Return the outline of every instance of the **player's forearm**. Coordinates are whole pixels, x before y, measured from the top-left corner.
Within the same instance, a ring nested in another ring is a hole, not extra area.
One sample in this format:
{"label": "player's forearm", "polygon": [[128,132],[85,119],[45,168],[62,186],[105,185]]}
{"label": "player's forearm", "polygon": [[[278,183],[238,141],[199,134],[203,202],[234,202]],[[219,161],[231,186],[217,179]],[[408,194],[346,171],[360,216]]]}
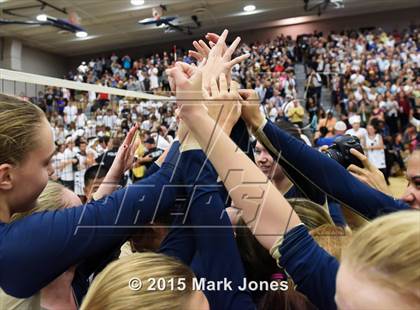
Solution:
{"label": "player's forearm", "polygon": [[220,127],[216,125],[214,120],[204,113],[198,112],[187,115],[184,119],[195,138],[209,158],[223,182],[235,204],[235,206],[243,210],[242,216],[244,219],[253,230],[257,238],[266,248],[270,248],[279,235],[299,224],[299,219],[283,196],[278,192],[267,178],[237,146],[233,142],[223,131]]}

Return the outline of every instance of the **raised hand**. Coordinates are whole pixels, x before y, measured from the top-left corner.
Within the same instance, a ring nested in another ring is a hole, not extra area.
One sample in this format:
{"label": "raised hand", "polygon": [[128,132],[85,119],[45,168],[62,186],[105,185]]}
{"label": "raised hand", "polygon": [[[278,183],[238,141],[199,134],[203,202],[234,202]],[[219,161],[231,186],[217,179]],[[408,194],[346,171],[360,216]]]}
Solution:
{"label": "raised hand", "polygon": [[215,120],[218,125],[222,127],[225,132],[229,134],[233,127],[235,125],[241,114],[241,105],[239,101],[241,98],[238,91],[239,86],[236,82],[232,82],[228,90],[227,80],[225,74],[221,73],[219,77],[219,87],[215,78],[211,78],[210,86],[211,94],[205,89],[203,89],[203,94],[206,104],[205,104],[208,110],[208,114]]}
{"label": "raised hand", "polygon": [[209,90],[210,86],[210,82],[212,78],[218,78],[221,73],[225,73],[227,77],[228,86],[230,83],[230,76],[231,68],[236,64],[241,62],[250,56],[249,54],[245,54],[237,57],[231,60],[232,55],[239,44],[241,39],[238,36],[229,47],[225,49],[226,43],[225,45],[226,38],[228,34],[228,30],[224,30],[222,34],[215,45],[213,46],[208,54],[207,62],[203,69],[203,87]]}
{"label": "raised hand", "polygon": [[176,84],[175,82],[178,78],[178,82],[183,81],[192,77],[192,75],[196,72],[197,68],[194,64],[189,64],[182,62],[176,62],[174,67],[166,70],[166,72],[168,76],[169,81],[171,90],[174,92],[176,91]]}
{"label": "raised hand", "polygon": [[131,128],[125,139],[123,143],[120,147],[114,160],[112,165],[99,188],[93,195],[93,199],[96,200],[100,199],[110,194],[119,188],[119,183],[124,174],[124,172],[131,168],[134,164],[134,154],[140,143],[140,142],[136,137],[136,133],[138,129],[138,123],[132,128]]}
{"label": "raised hand", "polygon": [[111,176],[120,179],[126,171],[132,168],[134,161],[134,154],[140,143],[140,142],[136,137],[136,132],[138,129],[138,123],[132,128],[131,128],[126,137],[123,143],[119,148],[115,158],[111,167],[108,173]]}
{"label": "raised hand", "polygon": [[260,108],[260,100],[258,95],[255,90],[249,89],[239,90],[239,93],[242,99],[241,102],[242,106],[242,110],[241,117],[253,131],[257,130],[261,126],[264,121],[264,117],[261,113]]}
{"label": "raised hand", "polygon": [[193,41],[193,45],[197,51],[191,50],[188,51],[189,56],[194,58],[198,61],[200,62],[205,58],[207,58],[210,52],[211,47],[210,47],[202,40],[198,40],[200,41]]}

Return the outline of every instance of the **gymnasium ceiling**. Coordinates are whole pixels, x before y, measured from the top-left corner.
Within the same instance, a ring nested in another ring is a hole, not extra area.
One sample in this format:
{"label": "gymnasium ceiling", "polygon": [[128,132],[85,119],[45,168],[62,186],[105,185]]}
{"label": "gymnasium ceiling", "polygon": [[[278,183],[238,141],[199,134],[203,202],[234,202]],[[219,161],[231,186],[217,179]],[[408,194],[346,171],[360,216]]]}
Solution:
{"label": "gymnasium ceiling", "polygon": [[[188,38],[188,35],[179,32],[169,33],[164,33],[164,29],[152,25],[144,26],[137,23],[138,20],[152,16],[152,8],[162,4],[167,6],[167,12],[163,15],[179,17],[177,21],[180,25],[192,24],[191,16],[196,15],[202,24],[201,28],[192,32],[197,35],[210,31],[219,31],[225,28],[235,31],[259,28],[284,24],[293,24],[318,19],[317,11],[305,12],[303,0],[145,0],[145,4],[140,6],[131,5],[130,0],[45,0],[51,4],[58,7],[76,11],[81,19],[81,24],[89,34],[86,38],[76,38],[74,34],[62,31],[50,26],[0,25],[0,36],[5,36],[18,38],[25,44],[47,51],[67,56],[73,56],[113,49],[159,43]],[[384,11],[413,7],[420,8],[419,0],[344,0],[344,8],[337,9],[330,7],[322,14],[321,18],[355,15],[369,12]],[[35,0],[0,0],[0,18],[14,19],[14,17],[3,13],[2,10],[12,8],[40,4]],[[26,9],[18,12],[35,20],[36,15],[42,13],[64,19],[66,15],[47,7],[41,12],[39,8]],[[243,7],[250,4],[255,5],[256,9],[250,13],[244,12]],[[310,6],[324,0],[310,0]],[[296,17],[301,19],[291,19]]]}

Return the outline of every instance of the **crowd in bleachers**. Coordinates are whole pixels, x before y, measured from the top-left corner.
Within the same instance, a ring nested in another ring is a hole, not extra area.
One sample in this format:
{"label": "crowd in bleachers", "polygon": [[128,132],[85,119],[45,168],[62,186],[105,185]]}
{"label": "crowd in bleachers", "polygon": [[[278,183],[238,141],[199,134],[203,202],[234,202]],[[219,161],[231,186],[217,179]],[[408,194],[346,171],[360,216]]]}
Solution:
{"label": "crowd in bleachers", "polygon": [[[364,142],[367,133],[365,129],[369,124],[375,128],[371,136],[377,153],[381,153],[378,166],[387,176],[404,171],[404,155],[416,148],[418,129],[413,122],[418,113],[420,90],[419,73],[420,59],[417,44],[419,33],[416,27],[410,31],[387,33],[379,29],[361,32],[353,31],[334,33],[325,36],[321,33],[302,35],[296,40],[281,35],[268,42],[242,43],[236,53],[250,53],[249,59],[232,67],[231,78],[239,83],[242,88],[255,89],[259,96],[262,110],[273,121],[288,120],[302,129],[315,146],[331,145],[339,133],[352,133]],[[54,128],[58,147],[57,160],[63,160],[65,149],[72,148],[67,142],[76,142],[77,151],[81,140],[87,143],[88,166],[95,162],[92,158],[104,153],[111,136],[124,135],[135,122],[139,123],[145,140],[151,138],[157,140],[157,146],[160,150],[172,140],[177,128],[174,103],[160,101],[138,100],[101,93],[76,93],[65,88],[61,89],[49,87],[37,101],[48,113]],[[176,57],[173,52],[153,55],[146,58],[132,58],[127,55],[121,57],[114,52],[111,56],[87,60],[69,73],[68,78],[73,80],[129,90],[169,95],[170,85],[166,69],[174,67],[175,59],[191,64],[202,60],[191,52],[179,51]],[[294,67],[296,63],[304,63],[306,78],[303,94],[297,95],[297,84]],[[84,165],[73,165],[57,169],[57,179],[68,173],[84,170]],[[322,88],[330,90],[331,98],[320,98],[330,94]],[[206,44],[202,41],[193,44]]]}
{"label": "crowd in bleachers", "polygon": [[[0,94],[0,204],[0,304],[41,308],[90,309],[272,309],[276,307],[303,309],[371,309],[377,308],[415,309],[420,299],[417,287],[420,282],[418,241],[420,198],[419,106],[420,86],[419,31],[415,27],[409,31],[386,33],[379,29],[324,35],[317,33],[299,36],[296,41],[283,35],[266,42],[225,44],[228,33],[206,35],[208,42],[194,41],[194,50],[177,54],[165,53],[144,58],[116,55],[88,60],[68,75],[70,80],[171,97],[167,100],[149,100],[92,91],[88,93],[48,86],[34,101],[43,111],[19,98]],[[408,188],[399,200],[390,194],[388,177],[398,170],[407,174]],[[302,68],[306,74],[302,80],[296,68]]]}

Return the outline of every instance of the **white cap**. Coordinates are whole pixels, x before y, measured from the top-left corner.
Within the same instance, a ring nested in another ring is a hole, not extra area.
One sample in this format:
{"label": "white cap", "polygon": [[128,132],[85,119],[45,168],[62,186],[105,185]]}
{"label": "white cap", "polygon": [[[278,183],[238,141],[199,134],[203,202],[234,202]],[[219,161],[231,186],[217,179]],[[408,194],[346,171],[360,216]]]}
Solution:
{"label": "white cap", "polygon": [[338,121],[338,123],[337,121],[334,127],[334,130],[339,131],[345,131],[347,128],[346,124],[342,121]]}
{"label": "white cap", "polygon": [[74,142],[72,137],[68,137],[65,141],[66,145],[67,144]]}
{"label": "white cap", "polygon": [[361,119],[359,115],[354,115],[349,118],[349,122],[352,126],[355,123],[360,123],[361,121]]}

